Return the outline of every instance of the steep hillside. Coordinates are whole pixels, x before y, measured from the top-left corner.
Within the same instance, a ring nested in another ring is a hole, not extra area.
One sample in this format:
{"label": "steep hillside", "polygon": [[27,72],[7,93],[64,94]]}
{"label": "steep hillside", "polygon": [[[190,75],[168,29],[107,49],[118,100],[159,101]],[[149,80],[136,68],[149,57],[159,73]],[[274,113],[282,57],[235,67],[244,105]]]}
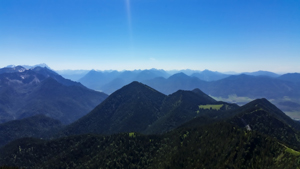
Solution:
{"label": "steep hillside", "polygon": [[160,111],[160,107],[163,100],[166,96],[147,86],[141,83],[137,82],[133,82],[128,85],[110,95],[108,98],[87,115],[77,121],[69,126],[65,129],[64,133],[68,135],[73,134],[90,133],[109,134],[121,132],[129,132],[133,131],[140,132],[144,130],[151,124],[163,115]]}
{"label": "steep hillside", "polygon": [[15,120],[0,124],[0,147],[14,140],[25,137],[32,137],[43,138],[48,136],[45,134],[50,134],[51,130],[53,132],[58,130],[62,128],[62,124],[59,120],[55,120],[44,115],[36,115],[31,117],[20,120]]}
{"label": "steep hillside", "polygon": [[49,69],[37,67],[33,70],[27,70],[20,72],[6,73],[0,74],[0,122],[5,122],[11,120],[19,119],[39,114],[45,114],[48,116],[59,120],[66,124],[73,122],[87,113],[107,97],[106,94],[88,89],[79,83],[74,82],[65,79]]}
{"label": "steep hillside", "polygon": [[103,102],[87,115],[67,127],[61,134],[64,135],[69,135],[89,133],[106,134],[112,134],[122,132],[138,132],[150,134],[166,132],[176,128],[182,124],[198,116],[202,116],[215,117],[220,115],[229,110],[238,108],[238,105],[230,104],[223,102],[218,102],[213,99],[198,89],[191,91],[186,91],[180,90],[172,94],[167,96],[139,82],[132,82],[113,93]]}
{"label": "steep hillside", "polygon": [[69,80],[64,78],[60,75],[53,71],[45,67],[44,68],[40,67],[36,67],[31,70],[35,72],[38,74],[42,75],[46,78],[50,77],[54,79],[58,82],[66,86],[79,86],[83,87],[84,86],[80,84],[80,83]]}
{"label": "steep hillside", "polygon": [[233,111],[233,112],[238,113],[234,117],[227,120],[241,127],[245,127],[249,130],[254,130],[263,134],[274,137],[281,141],[290,145],[294,148],[300,150],[300,124],[293,120],[272,104],[265,99],[257,99]]}
{"label": "steep hillside", "polygon": [[221,103],[214,100],[208,96],[198,89],[195,89],[196,93],[192,91],[186,91],[180,90],[168,96],[164,101],[161,107],[161,110],[165,115],[156,121],[152,125],[147,128],[144,133],[151,134],[157,134],[166,132],[171,130],[196,117],[201,116],[208,117],[212,117],[212,118],[229,110],[238,108],[234,106],[226,103]]}

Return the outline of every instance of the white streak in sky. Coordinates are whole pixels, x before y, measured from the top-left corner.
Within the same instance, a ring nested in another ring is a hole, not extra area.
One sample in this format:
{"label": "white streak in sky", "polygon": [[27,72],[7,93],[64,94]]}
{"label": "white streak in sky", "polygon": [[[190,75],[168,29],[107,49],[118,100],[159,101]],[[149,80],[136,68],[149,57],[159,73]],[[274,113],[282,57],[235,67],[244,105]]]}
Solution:
{"label": "white streak in sky", "polygon": [[127,14],[128,28],[130,39],[131,46],[133,45],[133,41],[132,28],[131,14],[130,1],[131,0],[125,0],[126,2],[126,10]]}

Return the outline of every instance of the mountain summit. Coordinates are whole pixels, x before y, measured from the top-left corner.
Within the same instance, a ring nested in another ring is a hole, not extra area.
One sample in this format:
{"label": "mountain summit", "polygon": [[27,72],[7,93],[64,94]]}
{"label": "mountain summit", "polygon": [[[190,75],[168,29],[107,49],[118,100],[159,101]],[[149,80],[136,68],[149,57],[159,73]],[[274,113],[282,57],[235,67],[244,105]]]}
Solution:
{"label": "mountain summit", "polygon": [[[198,89],[194,91],[188,91],[180,90],[172,94],[167,96],[142,83],[135,81],[123,87],[112,94],[104,101],[88,114],[69,126],[62,132],[67,135],[88,133],[109,134],[124,132],[138,132],[150,134],[157,133],[167,132],[192,119],[197,116],[201,115],[217,113],[232,108],[237,108],[226,103],[221,103],[216,101],[205,94]],[[214,109],[208,107],[219,107]],[[204,108],[200,108],[202,104]]]}
{"label": "mountain summit", "polygon": [[104,101],[93,110],[87,115],[80,119],[76,122],[66,128],[65,133],[69,134],[92,133],[109,134],[123,132],[130,132],[132,131],[141,132],[160,117],[162,116],[160,110],[160,106],[163,100],[167,96],[141,83],[137,82],[132,82],[112,94]]}

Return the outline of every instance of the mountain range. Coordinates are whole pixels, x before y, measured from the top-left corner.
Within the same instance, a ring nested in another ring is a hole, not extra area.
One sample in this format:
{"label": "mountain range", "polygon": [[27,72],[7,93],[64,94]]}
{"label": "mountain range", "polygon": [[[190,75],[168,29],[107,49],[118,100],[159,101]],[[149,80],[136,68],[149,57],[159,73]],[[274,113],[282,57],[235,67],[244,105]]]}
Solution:
{"label": "mountain range", "polygon": [[[208,96],[197,89],[198,92],[180,90],[168,96],[161,93],[153,89],[148,86],[138,82],[132,82],[112,94],[104,101],[87,115],[81,118],[64,129],[64,135],[68,135],[90,133],[90,132],[100,134],[113,134],[123,132],[135,132],[151,134],[167,132],[192,119],[200,115],[203,115],[208,112],[212,114],[214,111],[221,112],[238,107],[239,106],[218,102]],[[220,110],[212,110],[200,109],[199,106],[208,104],[209,105],[220,105]],[[226,107],[224,111],[221,107]]]}
{"label": "mountain range", "polygon": [[[148,70],[122,71],[91,71],[80,79],[98,90],[107,91],[110,95],[90,89],[78,82],[66,79],[47,67],[34,66],[34,67],[12,66],[0,69],[0,168],[11,168],[6,166],[22,168],[273,168],[300,168],[300,122],[292,119],[276,106],[278,105],[293,110],[300,107],[298,100],[300,94],[298,73],[279,75],[269,72],[262,71],[237,75],[228,75],[217,72],[184,70],[171,75],[170,71],[152,69]],[[241,97],[245,103],[240,105],[217,100],[228,97],[237,103]]]}
{"label": "mountain range", "polygon": [[62,128],[54,134],[51,140],[46,140],[38,138],[23,138],[15,140],[0,148],[0,165],[15,166],[26,168],[155,168],[296,168],[300,166],[299,158],[300,154],[300,123],[293,120],[266,99],[256,99],[243,106],[217,101],[198,89],[190,91],[184,90],[179,90],[169,95],[165,95],[147,85],[137,82],[132,82],[111,94],[106,100],[101,103],[90,112],[73,123]]}
{"label": "mountain range", "polygon": [[165,94],[170,94],[175,92],[178,90],[191,90],[198,88],[216,99],[241,105],[243,105],[256,98],[266,98],[292,117],[296,119],[300,119],[300,116],[298,112],[300,112],[300,90],[298,86],[300,85],[300,73],[289,73],[281,75],[271,72],[266,71],[248,72],[232,75],[207,70],[201,71],[186,70],[178,71],[168,71],[153,69],[149,70],[119,71],[98,71],[92,70],[85,76],[79,80],[83,84],[89,88],[110,94],[133,81],[139,81]]}
{"label": "mountain range", "polygon": [[9,121],[29,117],[38,114],[43,114],[49,117],[60,120],[63,124],[68,124],[83,116],[104,100],[107,96],[105,93],[97,92],[87,88],[79,83],[64,78],[55,72],[47,68],[37,67],[30,69],[26,69],[18,65],[17,67],[0,69],[0,121],[1,123]]}
{"label": "mountain range", "polygon": [[123,86],[132,82],[133,81],[138,81],[146,84],[165,94],[170,94],[178,90],[192,90],[195,88],[199,88],[210,95],[217,97],[227,97],[236,94],[236,96],[253,98],[264,97],[270,99],[275,99],[282,98],[285,96],[292,97],[299,97],[300,95],[298,87],[300,79],[300,74],[298,73],[279,75],[271,72],[261,71],[236,75],[229,75],[207,70],[200,72],[193,73],[189,76],[182,72],[171,75],[166,71],[154,69],[148,70],[139,70],[119,72],[120,71],[91,71],[78,81],[91,89],[103,91],[107,93],[112,93]]}

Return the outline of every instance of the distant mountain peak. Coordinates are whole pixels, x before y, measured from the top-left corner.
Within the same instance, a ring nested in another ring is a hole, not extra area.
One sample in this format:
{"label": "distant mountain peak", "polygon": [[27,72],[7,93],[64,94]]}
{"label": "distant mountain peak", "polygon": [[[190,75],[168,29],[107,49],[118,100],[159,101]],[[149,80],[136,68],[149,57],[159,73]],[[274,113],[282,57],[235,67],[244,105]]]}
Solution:
{"label": "distant mountain peak", "polygon": [[125,90],[132,89],[133,92],[137,92],[142,89],[148,89],[155,90],[146,85],[142,83],[137,81],[134,81],[126,85],[120,89],[118,90]]}
{"label": "distant mountain peak", "polygon": [[185,78],[189,78],[189,76],[182,72],[178,72],[180,73],[177,73],[169,77],[170,78],[176,78],[180,77]]}
{"label": "distant mountain peak", "polygon": [[43,63],[35,65],[32,66],[28,65],[20,65],[23,67],[27,69],[33,69],[37,67],[47,68],[51,70],[51,69],[47,64]]}

